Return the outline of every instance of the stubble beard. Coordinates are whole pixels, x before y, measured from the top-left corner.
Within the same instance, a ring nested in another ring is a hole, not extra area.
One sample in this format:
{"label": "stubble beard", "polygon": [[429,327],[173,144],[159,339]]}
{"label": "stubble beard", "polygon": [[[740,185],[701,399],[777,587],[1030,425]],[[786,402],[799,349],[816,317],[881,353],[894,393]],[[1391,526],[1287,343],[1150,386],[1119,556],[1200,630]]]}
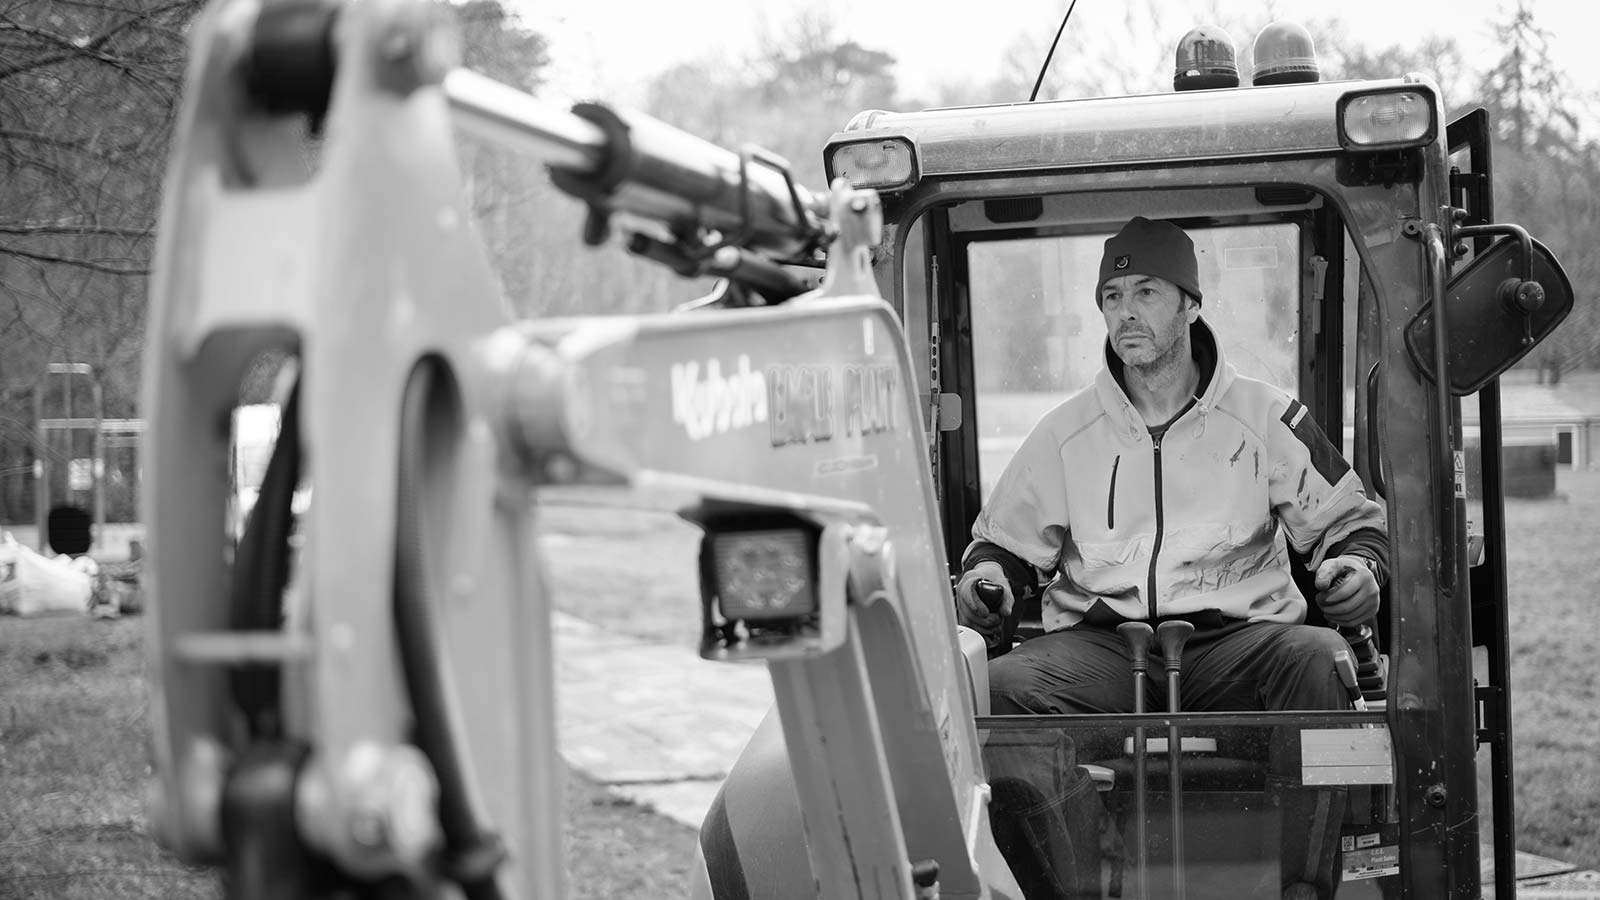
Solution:
{"label": "stubble beard", "polygon": [[[1164,348],[1156,351],[1155,336],[1147,331],[1141,331],[1152,346],[1151,352],[1139,348],[1125,350],[1120,343],[1114,343],[1114,349],[1126,368],[1134,372],[1147,381],[1153,380],[1182,363],[1188,356],[1182,338],[1187,329],[1187,323],[1179,321],[1172,335],[1172,341]],[[1181,309],[1177,318],[1182,319],[1183,313]]]}

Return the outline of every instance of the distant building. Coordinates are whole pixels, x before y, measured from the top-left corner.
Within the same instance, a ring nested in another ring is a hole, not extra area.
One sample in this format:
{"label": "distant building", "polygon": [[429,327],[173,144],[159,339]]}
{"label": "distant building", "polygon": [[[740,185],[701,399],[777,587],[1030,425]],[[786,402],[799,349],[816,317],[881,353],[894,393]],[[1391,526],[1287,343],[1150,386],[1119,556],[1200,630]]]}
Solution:
{"label": "distant building", "polygon": [[[1556,396],[1556,389],[1548,385],[1520,383],[1502,383],[1500,392],[1503,442],[1506,446],[1537,443],[1556,446],[1556,463],[1582,470],[1595,467],[1595,440],[1600,429],[1600,413],[1580,411]],[[1465,435],[1470,443],[1476,436],[1479,420],[1477,403],[1464,401],[1462,410]]]}

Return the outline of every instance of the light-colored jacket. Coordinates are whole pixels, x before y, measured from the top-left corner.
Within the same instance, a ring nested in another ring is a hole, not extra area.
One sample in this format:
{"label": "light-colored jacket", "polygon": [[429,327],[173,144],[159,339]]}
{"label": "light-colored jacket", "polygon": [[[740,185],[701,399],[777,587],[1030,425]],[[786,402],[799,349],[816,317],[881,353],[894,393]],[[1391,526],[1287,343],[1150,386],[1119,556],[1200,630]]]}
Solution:
{"label": "light-colored jacket", "polygon": [[1093,384],[1045,414],[1022,442],[973,527],[973,538],[996,544],[1052,576],[1041,604],[1045,629],[1065,628],[1108,611],[1128,620],[1215,610],[1228,618],[1290,623],[1304,622],[1308,603],[1292,580],[1286,542],[1309,556],[1313,571],[1340,540],[1361,528],[1385,529],[1384,510],[1366,495],[1360,481],[1299,401],[1273,385],[1238,375],[1224,358],[1208,326],[1200,319],[1190,334],[1214,351],[1215,366],[1202,395],[1156,440],[1111,372],[1103,367]]}

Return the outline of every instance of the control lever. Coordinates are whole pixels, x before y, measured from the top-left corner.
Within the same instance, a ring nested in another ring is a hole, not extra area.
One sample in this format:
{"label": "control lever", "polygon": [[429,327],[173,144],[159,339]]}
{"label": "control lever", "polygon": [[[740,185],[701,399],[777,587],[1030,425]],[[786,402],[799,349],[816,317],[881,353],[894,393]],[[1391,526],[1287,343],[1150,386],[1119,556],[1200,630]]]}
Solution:
{"label": "control lever", "polygon": [[[1335,628],[1349,645],[1353,654],[1352,662],[1355,668],[1357,683],[1364,696],[1370,691],[1375,693],[1380,700],[1383,695],[1383,680],[1380,660],[1373,629],[1367,623],[1356,625],[1340,625]],[[1348,578],[1353,570],[1347,568],[1340,572],[1328,587],[1330,591]]]}
{"label": "control lever", "polygon": [[[1172,850],[1173,856],[1173,887],[1175,900],[1186,900],[1186,877],[1184,871],[1184,848],[1182,814],[1181,760],[1181,738],[1179,726],[1174,722],[1168,722],[1168,775],[1171,805]],[[1181,712],[1180,683],[1183,647],[1196,628],[1192,623],[1181,620],[1170,620],[1161,623],[1156,630],[1156,637],[1163,654],[1167,679],[1168,712],[1174,714]]]}
{"label": "control lever", "polygon": [[1339,650],[1334,655],[1334,660],[1337,673],[1349,696],[1354,709],[1363,712],[1367,711],[1366,701],[1357,681],[1356,667],[1351,654],[1350,650]]}
{"label": "control lever", "polygon": [[[1133,737],[1135,809],[1136,872],[1137,879],[1133,896],[1141,900],[1148,896],[1147,781],[1147,752],[1144,727],[1136,726]],[[1130,621],[1118,625],[1117,631],[1127,644],[1132,670],[1135,714],[1146,713],[1146,680],[1149,663],[1149,650],[1155,635],[1151,626],[1144,622]]]}
{"label": "control lever", "polygon": [[977,597],[991,613],[1000,614],[1004,599],[1004,589],[1002,585],[987,579],[981,579],[976,582],[974,589]]}
{"label": "control lever", "polygon": [[1383,681],[1379,656],[1373,631],[1370,626],[1363,624],[1355,626],[1340,626],[1336,629],[1349,645],[1353,654],[1352,662],[1357,674],[1357,682],[1364,696],[1369,691],[1377,692],[1380,698],[1383,687]]}

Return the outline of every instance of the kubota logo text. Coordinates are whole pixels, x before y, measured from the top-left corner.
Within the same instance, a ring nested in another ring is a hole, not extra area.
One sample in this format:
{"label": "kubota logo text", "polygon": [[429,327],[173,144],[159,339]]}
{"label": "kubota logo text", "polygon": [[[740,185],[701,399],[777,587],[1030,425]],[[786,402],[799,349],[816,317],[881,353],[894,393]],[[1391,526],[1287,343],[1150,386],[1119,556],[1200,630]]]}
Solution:
{"label": "kubota logo text", "polygon": [[740,354],[731,373],[724,375],[718,360],[711,359],[702,366],[699,362],[673,364],[670,371],[672,416],[674,421],[682,425],[691,440],[698,440],[768,421],[768,395],[766,379],[760,371],[752,371],[749,357]]}

